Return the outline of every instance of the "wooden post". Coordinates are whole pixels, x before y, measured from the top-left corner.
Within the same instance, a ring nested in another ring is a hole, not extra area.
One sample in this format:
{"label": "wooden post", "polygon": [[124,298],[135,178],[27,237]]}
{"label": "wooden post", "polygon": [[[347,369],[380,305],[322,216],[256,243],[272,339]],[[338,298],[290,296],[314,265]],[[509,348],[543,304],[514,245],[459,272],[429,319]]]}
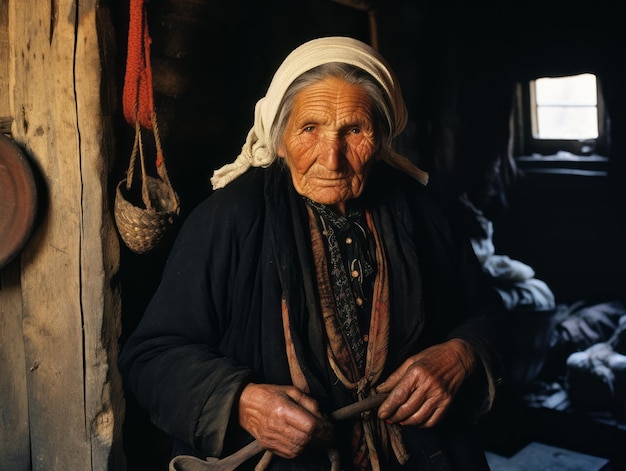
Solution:
{"label": "wooden post", "polygon": [[8,0],[10,65],[9,69],[11,110],[13,118],[12,136],[34,163],[43,183],[38,191],[43,195],[39,223],[21,258],[21,304],[32,470],[121,470],[125,469],[121,444],[121,428],[123,412],[121,382],[116,368],[117,342],[120,332],[120,296],[112,281],[119,265],[119,247],[111,216],[108,192],[108,173],[113,161],[114,137],[111,125],[108,57],[112,57],[110,33],[112,27],[108,13],[97,0],[56,0],[52,2],[33,0]]}
{"label": "wooden post", "polygon": [[[22,316],[20,282],[20,266],[19,259],[14,259],[11,263],[0,270],[0,412],[0,470],[10,470],[21,471],[30,469],[30,444],[24,343],[22,332]],[[0,115],[9,126],[4,126],[0,132],[10,132],[11,115],[8,84],[9,77],[8,2],[0,2]]]}

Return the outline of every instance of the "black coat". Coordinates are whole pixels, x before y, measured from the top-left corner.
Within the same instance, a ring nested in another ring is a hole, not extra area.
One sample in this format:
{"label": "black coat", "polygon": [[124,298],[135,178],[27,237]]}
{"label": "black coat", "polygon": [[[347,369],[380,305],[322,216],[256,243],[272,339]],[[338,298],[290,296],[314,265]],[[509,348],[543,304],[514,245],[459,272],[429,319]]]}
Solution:
{"label": "black coat", "polygon": [[[203,456],[227,455],[251,439],[238,425],[234,412],[241,389],[250,381],[291,385],[281,318],[281,295],[286,294],[292,324],[300,334],[292,339],[313,396],[327,412],[352,402],[354,398],[337,382],[326,361],[325,334],[316,302],[306,211],[302,199],[294,191],[288,172],[277,162],[267,169],[252,169],[198,206],[185,222],[170,255],[160,285],[137,329],[125,343],[119,363],[126,383],[143,407],[149,409],[153,423],[178,440],[178,451]],[[422,185],[383,163],[377,163],[370,173],[367,189],[361,197],[364,206],[370,209],[388,258],[391,312],[389,351],[384,379],[410,355],[430,345],[458,336],[472,343],[483,362],[472,382],[461,391],[456,410],[434,431],[405,430],[405,441],[414,456],[428,452],[430,436],[436,437],[434,447],[445,447],[453,441],[451,460],[458,454],[464,462],[463,470],[472,469],[465,460],[477,450],[465,446],[465,426],[476,411],[492,398],[499,371],[498,360],[493,347],[498,337],[484,302],[489,296],[483,283],[484,277],[465,237],[453,227]],[[303,464],[289,469],[312,469]],[[276,467],[284,461],[275,459]]]}

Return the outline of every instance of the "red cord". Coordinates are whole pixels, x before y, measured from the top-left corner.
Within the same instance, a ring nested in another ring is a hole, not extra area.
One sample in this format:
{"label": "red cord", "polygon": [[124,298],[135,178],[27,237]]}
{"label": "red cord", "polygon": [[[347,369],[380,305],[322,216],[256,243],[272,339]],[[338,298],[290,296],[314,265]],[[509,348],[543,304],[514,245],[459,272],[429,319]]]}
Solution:
{"label": "red cord", "polygon": [[150,50],[151,40],[148,29],[147,12],[145,5],[145,0],[130,0],[130,7],[128,41],[127,59],[123,93],[123,110],[126,121],[134,127],[137,120],[146,129],[153,130],[152,116],[154,111],[152,76],[152,70],[150,60]]}

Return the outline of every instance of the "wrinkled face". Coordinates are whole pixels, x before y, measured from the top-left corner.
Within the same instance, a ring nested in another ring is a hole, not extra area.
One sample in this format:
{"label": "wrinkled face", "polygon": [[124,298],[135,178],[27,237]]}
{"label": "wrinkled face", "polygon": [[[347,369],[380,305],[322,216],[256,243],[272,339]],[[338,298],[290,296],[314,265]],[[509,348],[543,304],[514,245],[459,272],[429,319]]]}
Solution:
{"label": "wrinkled face", "polygon": [[297,95],[283,135],[282,143],[278,149],[278,155],[285,160],[290,170],[294,186],[298,193],[316,202],[331,206],[337,211],[344,214],[345,202],[360,195],[363,191],[368,172],[373,162],[376,149],[373,120],[371,110],[371,100],[362,87],[350,84],[339,78],[330,77],[302,89]]}

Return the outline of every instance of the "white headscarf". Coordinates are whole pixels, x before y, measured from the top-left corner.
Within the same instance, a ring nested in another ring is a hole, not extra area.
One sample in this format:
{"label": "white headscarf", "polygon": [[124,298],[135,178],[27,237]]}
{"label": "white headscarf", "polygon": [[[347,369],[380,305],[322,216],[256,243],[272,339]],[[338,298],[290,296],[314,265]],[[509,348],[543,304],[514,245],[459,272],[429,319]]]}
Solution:
{"label": "white headscarf", "polygon": [[[372,47],[360,41],[346,37],[327,37],[312,40],[298,47],[289,54],[276,72],[265,96],[258,101],[255,107],[254,124],[248,135],[240,153],[234,162],[226,165],[215,171],[211,181],[214,189],[222,188],[242,174],[251,167],[268,167],[276,158],[270,132],[284,95],[289,86],[302,74],[320,65],[335,62],[351,64],[369,73],[381,86],[388,96],[391,108],[390,113],[392,120],[392,137],[399,135],[407,124],[407,111],[397,79],[384,58]],[[428,182],[428,174],[418,168],[405,157],[393,152],[381,157],[391,165],[405,171],[424,184]]]}

